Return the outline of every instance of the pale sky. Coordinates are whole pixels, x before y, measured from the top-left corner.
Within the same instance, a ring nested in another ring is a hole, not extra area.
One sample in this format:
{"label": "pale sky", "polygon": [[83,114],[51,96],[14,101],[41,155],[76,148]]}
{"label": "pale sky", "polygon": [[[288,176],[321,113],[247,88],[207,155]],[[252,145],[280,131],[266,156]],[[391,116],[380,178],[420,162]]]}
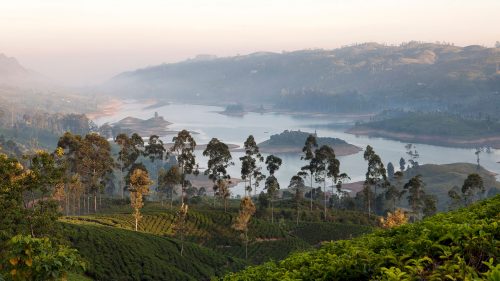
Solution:
{"label": "pale sky", "polygon": [[309,48],[319,48],[330,49],[353,43],[373,41],[381,43],[396,44],[413,40],[433,42],[438,41],[452,42],[461,46],[474,44],[493,46],[496,41],[500,41],[500,0],[264,0],[40,0],[0,0],[0,53],[15,57],[25,66],[61,82],[72,85],[89,85],[102,82],[123,71],[164,63],[181,61],[199,54],[212,54],[220,56],[229,56],[260,51],[273,51],[277,52]]}

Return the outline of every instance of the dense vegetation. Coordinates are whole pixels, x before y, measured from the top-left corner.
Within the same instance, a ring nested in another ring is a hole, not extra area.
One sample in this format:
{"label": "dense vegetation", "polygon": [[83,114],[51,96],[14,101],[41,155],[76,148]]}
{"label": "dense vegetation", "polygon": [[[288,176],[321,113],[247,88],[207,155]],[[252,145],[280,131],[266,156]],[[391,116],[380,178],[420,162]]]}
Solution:
{"label": "dense vegetation", "polygon": [[[307,138],[311,133],[299,131],[292,131],[286,130],[281,133],[270,136],[270,139],[258,145],[261,146],[293,146],[301,148],[304,144]],[[317,137],[317,142],[319,146],[324,145],[328,145],[332,146],[342,144],[348,144],[343,140],[338,138],[324,137]]]}
{"label": "dense vegetation", "polygon": [[[0,212],[5,215],[0,218],[0,245],[5,245],[1,252],[0,272],[9,280],[44,280],[44,276],[51,275],[52,280],[64,279],[70,271],[82,270],[94,279],[141,280],[168,278],[186,280],[208,279],[246,266],[284,258],[292,253],[308,250],[325,241],[348,239],[370,232],[377,226],[391,226],[408,221],[417,221],[436,213],[437,197],[426,192],[413,145],[407,146],[413,167],[396,173],[393,166],[386,170],[382,160],[371,146],[366,147],[363,156],[368,165],[363,190],[352,199],[341,190],[343,181],[348,179],[332,147],[317,140],[315,135],[299,132],[290,132],[294,135],[305,136],[302,159],[305,165],[290,180],[289,188],[280,194],[280,185],[274,176],[283,163],[281,157],[270,154],[264,160],[253,137],[249,136],[245,142],[245,156],[240,158],[247,192],[243,198],[232,199],[227,168],[233,164],[228,145],[213,137],[202,153],[208,159],[204,173],[213,184],[214,197],[209,197],[190,181],[188,176],[200,174],[199,164],[194,153],[197,141],[184,129],[174,137],[168,150],[158,136],[152,134],[146,142],[137,134],[118,134],[113,144],[97,133],[90,133],[83,136],[67,133],[60,137],[54,152],[38,151],[22,156],[0,154]],[[475,172],[467,176],[460,190],[446,189],[455,206],[467,205],[494,193],[486,192],[482,176]],[[265,182],[263,192],[249,197],[259,180]],[[408,202],[406,210],[395,212],[402,200]],[[310,179],[310,185],[319,184],[318,188],[306,188],[304,179]],[[157,178],[155,193],[151,194],[152,178]],[[44,259],[43,252],[47,252],[56,257]],[[164,160],[172,156],[173,162],[166,166]],[[385,222],[379,223],[380,215],[387,215]],[[160,199],[169,196],[170,205]],[[63,212],[67,215],[62,221],[58,220]],[[397,219],[386,210],[399,214]],[[262,172],[264,164],[269,176]]]}
{"label": "dense vegetation", "polygon": [[161,280],[167,278],[171,280],[195,280],[208,279],[212,276],[220,275],[229,270],[233,271],[243,266],[244,262],[217,253],[207,248],[190,243],[184,246],[185,256],[179,256],[180,244],[177,240],[139,232],[128,231],[123,229],[101,226],[64,224],[73,246],[78,249],[81,255],[91,262],[86,274],[96,280]]}
{"label": "dense vegetation", "polygon": [[475,278],[483,278],[496,281],[500,275],[500,268],[498,264],[500,234],[499,224],[500,220],[500,195],[496,197],[453,212],[440,214],[417,223],[405,225],[384,231],[379,231],[352,240],[327,243],[318,250],[294,255],[280,262],[269,262],[257,267],[251,267],[239,273],[227,275],[223,280],[448,280],[471,280]]}

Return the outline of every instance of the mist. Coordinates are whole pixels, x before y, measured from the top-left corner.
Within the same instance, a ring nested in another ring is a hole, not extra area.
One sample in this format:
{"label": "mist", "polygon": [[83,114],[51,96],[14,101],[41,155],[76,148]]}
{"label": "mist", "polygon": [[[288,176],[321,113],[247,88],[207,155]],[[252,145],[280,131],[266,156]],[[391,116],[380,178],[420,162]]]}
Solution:
{"label": "mist", "polygon": [[89,1],[74,3],[63,1],[35,1],[27,0],[0,4],[0,24],[1,52],[17,58],[24,65],[41,73],[62,84],[84,86],[101,83],[123,71],[164,63],[178,62],[202,53],[220,56],[231,56],[259,51],[271,51],[276,52],[315,48],[331,49],[354,43],[371,42],[394,44],[416,40],[429,42],[442,41],[464,46],[474,44],[492,46],[500,37],[496,27],[500,25],[500,19],[497,14],[500,9],[500,2],[491,0],[471,1],[420,1],[412,3],[391,0],[375,1],[315,1],[313,5],[308,1],[220,1],[147,1],[143,2],[127,1]]}

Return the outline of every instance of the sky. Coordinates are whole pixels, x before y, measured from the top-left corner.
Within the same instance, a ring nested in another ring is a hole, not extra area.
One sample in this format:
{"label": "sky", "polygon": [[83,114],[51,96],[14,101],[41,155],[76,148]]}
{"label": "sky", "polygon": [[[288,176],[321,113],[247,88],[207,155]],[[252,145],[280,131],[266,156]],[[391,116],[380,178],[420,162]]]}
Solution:
{"label": "sky", "polygon": [[230,56],[261,51],[272,51],[277,52],[316,48],[331,49],[354,43],[373,42],[396,44],[413,40],[430,42],[443,41],[462,46],[476,44],[492,47],[500,38],[500,0],[263,0],[54,0],[0,0],[0,52],[18,59],[20,63],[65,85],[88,86],[101,83],[121,72],[163,63],[177,62],[202,54]]}

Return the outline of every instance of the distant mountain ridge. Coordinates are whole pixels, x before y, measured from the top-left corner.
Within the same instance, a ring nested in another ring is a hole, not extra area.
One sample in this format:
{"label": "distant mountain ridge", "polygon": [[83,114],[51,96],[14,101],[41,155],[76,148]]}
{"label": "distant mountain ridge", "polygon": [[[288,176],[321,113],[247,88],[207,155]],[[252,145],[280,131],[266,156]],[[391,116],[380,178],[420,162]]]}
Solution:
{"label": "distant mountain ridge", "polygon": [[[500,90],[500,48],[488,48],[476,45],[464,47],[442,44],[411,42],[395,46],[390,46],[374,43],[367,43],[330,50],[306,50],[279,53],[261,52],[248,55],[231,57],[189,60],[177,63],[164,64],[122,73],[110,80],[103,88],[110,92],[131,97],[141,97],[191,100],[210,102],[215,98],[229,102],[265,102],[293,110],[304,109],[312,111],[333,111],[345,109],[332,107],[334,103],[350,104],[348,110],[356,109],[366,111],[390,106],[407,107],[431,107],[444,109],[475,105],[486,101],[500,104],[499,94]],[[324,99],[315,104],[306,102],[308,97],[319,96]]]}

